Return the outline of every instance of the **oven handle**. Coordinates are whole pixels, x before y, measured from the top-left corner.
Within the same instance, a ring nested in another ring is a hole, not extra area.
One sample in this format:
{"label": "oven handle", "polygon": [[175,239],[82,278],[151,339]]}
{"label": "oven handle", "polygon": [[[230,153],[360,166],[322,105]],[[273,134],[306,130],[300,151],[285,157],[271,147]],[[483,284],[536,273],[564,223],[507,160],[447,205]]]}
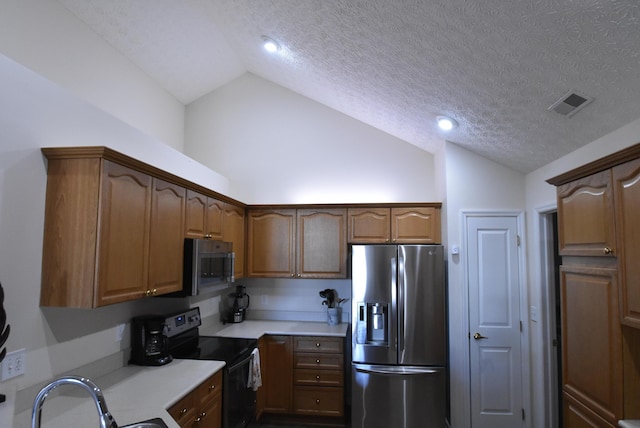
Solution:
{"label": "oven handle", "polygon": [[248,357],[239,362],[232,366],[227,369],[229,372],[233,371],[239,367],[244,365],[250,360],[253,358],[253,354],[250,354]]}

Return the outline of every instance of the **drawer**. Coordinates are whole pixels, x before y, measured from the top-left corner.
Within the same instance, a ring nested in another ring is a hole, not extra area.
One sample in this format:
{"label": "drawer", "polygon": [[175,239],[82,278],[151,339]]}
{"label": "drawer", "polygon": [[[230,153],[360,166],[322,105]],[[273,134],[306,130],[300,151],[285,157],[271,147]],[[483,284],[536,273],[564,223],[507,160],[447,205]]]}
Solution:
{"label": "drawer", "polygon": [[329,370],[296,369],[294,372],[294,384],[302,386],[319,386],[342,387],[344,383],[343,378],[343,371]]}
{"label": "drawer", "polygon": [[221,393],[222,389],[222,371],[219,371],[202,382],[197,388],[196,394],[200,399],[200,403],[203,404],[207,403],[212,400]]}
{"label": "drawer", "polygon": [[333,388],[321,387],[317,388],[311,387],[294,387],[294,396],[293,411],[295,414],[306,415],[343,416],[344,412],[344,395],[343,388]]}
{"label": "drawer", "polygon": [[296,336],[294,339],[294,351],[297,352],[343,353],[344,343],[344,339],[336,337],[308,336]]}
{"label": "drawer", "polygon": [[167,410],[173,419],[181,426],[185,426],[188,421],[192,421],[195,417],[196,413],[195,402],[195,394],[189,393],[172,406]]}
{"label": "drawer", "polygon": [[344,365],[343,355],[341,354],[304,353],[296,353],[294,356],[294,369],[317,369],[338,370],[342,370]]}

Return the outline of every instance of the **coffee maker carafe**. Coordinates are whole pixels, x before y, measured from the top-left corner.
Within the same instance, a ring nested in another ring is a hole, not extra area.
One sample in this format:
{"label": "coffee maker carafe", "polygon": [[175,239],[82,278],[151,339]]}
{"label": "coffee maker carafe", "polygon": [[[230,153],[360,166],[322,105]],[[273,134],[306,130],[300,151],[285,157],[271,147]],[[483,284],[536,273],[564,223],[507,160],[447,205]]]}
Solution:
{"label": "coffee maker carafe", "polygon": [[172,361],[172,357],[169,353],[168,346],[168,340],[165,329],[165,317],[152,315],[132,318],[132,340],[131,363],[139,365],[150,366],[158,366],[166,364]]}

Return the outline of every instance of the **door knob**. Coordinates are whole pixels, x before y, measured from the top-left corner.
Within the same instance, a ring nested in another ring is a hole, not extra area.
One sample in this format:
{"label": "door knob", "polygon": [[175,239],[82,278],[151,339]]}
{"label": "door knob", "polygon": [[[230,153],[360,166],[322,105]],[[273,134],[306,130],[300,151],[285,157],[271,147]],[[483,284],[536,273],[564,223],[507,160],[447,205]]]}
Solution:
{"label": "door knob", "polygon": [[477,340],[483,339],[487,339],[489,337],[482,336],[480,333],[476,332],[473,336],[474,339]]}

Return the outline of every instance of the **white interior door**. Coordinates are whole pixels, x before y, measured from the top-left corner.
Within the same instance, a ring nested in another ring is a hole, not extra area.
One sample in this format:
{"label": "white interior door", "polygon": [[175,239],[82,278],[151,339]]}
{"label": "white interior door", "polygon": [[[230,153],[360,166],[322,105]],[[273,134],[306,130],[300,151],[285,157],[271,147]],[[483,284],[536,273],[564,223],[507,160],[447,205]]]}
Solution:
{"label": "white interior door", "polygon": [[468,217],[466,226],[469,297],[469,324],[471,411],[471,428],[514,428],[524,426],[523,417],[521,332],[519,253],[518,221],[516,216]]}

